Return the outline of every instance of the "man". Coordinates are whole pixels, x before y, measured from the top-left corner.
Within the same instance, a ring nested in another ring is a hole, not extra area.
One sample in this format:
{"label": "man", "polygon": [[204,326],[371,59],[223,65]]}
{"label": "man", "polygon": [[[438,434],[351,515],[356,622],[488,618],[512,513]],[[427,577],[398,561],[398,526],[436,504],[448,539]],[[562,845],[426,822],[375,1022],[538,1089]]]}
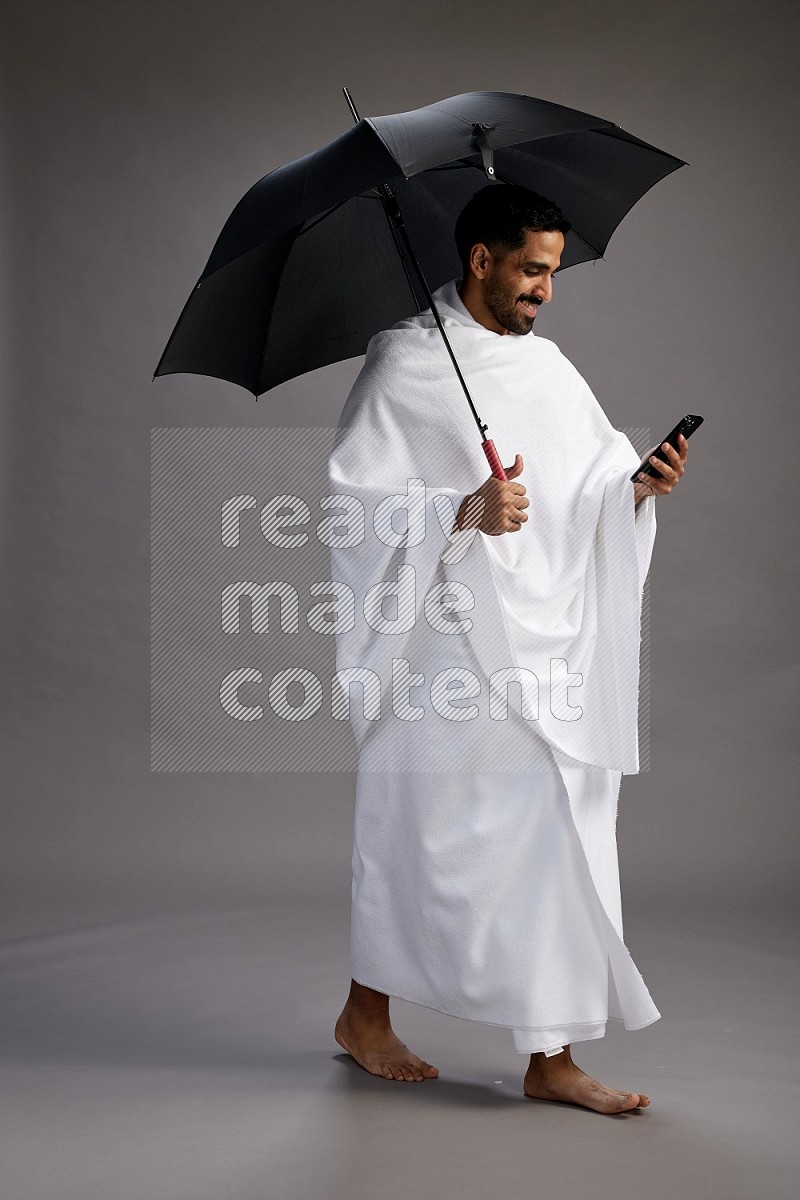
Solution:
{"label": "man", "polygon": [[[330,463],[331,488],[372,513],[374,534],[332,550],[334,577],[351,585],[366,619],[337,634],[337,674],[344,688],[361,683],[365,707],[349,711],[359,749],[354,847],[350,995],[335,1027],[335,1038],[367,1071],[391,1080],[420,1081],[438,1076],[438,1068],[411,1052],[390,1027],[389,998],[393,994],[453,1015],[510,1028],[517,1050],[529,1056],[523,1093],[612,1113],[649,1105],[646,1094],[607,1087],[582,1072],[571,1059],[571,1042],[603,1037],[609,1019],[640,1029],[660,1016],[623,942],[615,830],[620,775],[637,771],[636,714],[641,596],[655,534],[654,496],[668,494],[685,472],[687,441],[655,463],[659,475],[628,480],[639,459],[625,435],[613,429],[585,382],[552,342],[533,334],[538,307],[550,301],[569,223],[556,205],[527,189],[494,183],[473,196],[455,226],[463,273],[434,294],[454,352],[495,445],[519,448],[503,482],[487,474],[478,438],[430,309],[376,335],[343,411]],[[407,483],[407,528],[401,537],[391,518]],[[397,617],[385,617],[383,598],[397,598]],[[392,694],[392,713],[380,709],[381,687]],[[508,708],[511,679],[519,688],[519,707]],[[488,683],[489,709],[476,702]],[[430,675],[430,710],[423,704]]]}

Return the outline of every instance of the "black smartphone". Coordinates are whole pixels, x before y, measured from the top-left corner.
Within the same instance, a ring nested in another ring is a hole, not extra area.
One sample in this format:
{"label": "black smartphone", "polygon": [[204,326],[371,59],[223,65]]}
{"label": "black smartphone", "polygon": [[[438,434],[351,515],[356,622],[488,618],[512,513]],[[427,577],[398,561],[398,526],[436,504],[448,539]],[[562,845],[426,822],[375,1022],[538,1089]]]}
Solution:
{"label": "black smartphone", "polygon": [[[677,438],[681,433],[688,439],[692,434],[703,422],[704,417],[687,413],[669,434],[659,442],[657,449],[651,452],[663,462],[668,461],[666,452],[661,448],[665,441],[677,450],[678,446]],[[635,482],[639,474],[643,473],[653,476],[660,476],[658,469],[650,463],[648,455],[639,465],[630,477],[631,481]]]}

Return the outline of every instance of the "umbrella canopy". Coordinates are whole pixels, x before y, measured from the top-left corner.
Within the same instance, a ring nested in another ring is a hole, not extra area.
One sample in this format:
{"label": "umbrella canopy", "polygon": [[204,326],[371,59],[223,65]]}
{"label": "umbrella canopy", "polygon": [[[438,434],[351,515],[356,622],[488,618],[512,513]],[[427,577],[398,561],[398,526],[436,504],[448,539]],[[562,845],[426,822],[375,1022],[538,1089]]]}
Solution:
{"label": "umbrella canopy", "polygon": [[554,200],[574,227],[566,236],[560,269],[602,256],[615,229],[632,206],[659,180],[686,163],[598,117],[526,95],[473,91],[410,112],[363,119],[329,144],[266,175],[250,188],[231,213],[166,345],[153,377],[182,372],[214,376],[247,388],[256,397],[299,374],[364,353],[372,335],[427,305],[429,301],[387,210],[387,196],[394,197],[430,291],[462,273],[453,238],[455,219],[470,197],[490,179],[526,186]]}

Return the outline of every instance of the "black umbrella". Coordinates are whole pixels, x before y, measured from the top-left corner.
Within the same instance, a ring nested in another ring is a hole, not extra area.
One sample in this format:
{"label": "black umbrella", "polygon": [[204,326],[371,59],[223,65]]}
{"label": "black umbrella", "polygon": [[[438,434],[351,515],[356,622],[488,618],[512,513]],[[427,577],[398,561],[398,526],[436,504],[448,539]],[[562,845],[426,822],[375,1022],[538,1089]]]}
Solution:
{"label": "black umbrella", "polygon": [[559,269],[601,257],[615,229],[634,204],[657,182],[685,163],[603,119],[536,98],[500,92],[472,92],[405,113],[361,120],[344,88],[356,125],[331,143],[262,177],[240,200],[223,227],[204,270],[187,301],[153,375],[185,372],[216,377],[246,387],[256,398],[286,380],[322,366],[364,353],[372,335],[410,314],[431,307],[479,429],[493,473],[504,479],[498,456],[478,417],[430,293],[462,271],[453,239],[455,219],[469,198],[489,180],[524,185],[554,200],[571,222]]}

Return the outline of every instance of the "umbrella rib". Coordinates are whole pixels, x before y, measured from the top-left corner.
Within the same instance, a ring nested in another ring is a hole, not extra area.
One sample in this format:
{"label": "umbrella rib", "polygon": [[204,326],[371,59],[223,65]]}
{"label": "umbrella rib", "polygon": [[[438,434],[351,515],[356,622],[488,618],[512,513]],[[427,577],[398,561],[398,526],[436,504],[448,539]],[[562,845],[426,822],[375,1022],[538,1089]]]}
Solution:
{"label": "umbrella rib", "polygon": [[[586,238],[573,226],[571,231],[575,236],[579,240],[598,257],[603,259],[603,253]],[[459,159],[458,161],[462,166],[476,170],[483,171],[483,166],[465,159]],[[496,175],[497,181],[506,184],[517,186],[516,182],[504,173],[502,177],[496,168]],[[440,168],[432,168],[435,170],[444,169],[442,170],[458,169],[462,169],[454,165]]]}
{"label": "umbrella rib", "polygon": [[[603,252],[595,246],[572,225],[571,231],[577,239],[581,242],[599,258],[603,259]],[[504,175],[502,182],[511,184],[516,186],[515,181]]]}
{"label": "umbrella rib", "polygon": [[572,225],[571,231],[577,239],[583,243],[587,247],[600,259],[604,260],[604,256],[602,252],[590,242]]}
{"label": "umbrella rib", "polygon": [[[460,159],[456,162],[437,167],[431,168],[421,173],[417,178],[421,179],[423,175],[437,171],[448,171],[461,170],[465,168],[483,172],[482,164],[471,162],[467,159]],[[603,259],[603,253],[586,238],[573,226],[571,233],[599,258]],[[501,174],[496,168],[496,182],[517,186],[515,181],[505,174]]]}
{"label": "umbrella rib", "polygon": [[351,196],[346,198],[321,214],[316,217],[311,223],[304,226],[296,236],[301,237],[312,229],[319,223],[331,215],[351,200],[357,198],[372,199],[379,200],[378,195],[372,196],[362,193],[355,196]]}
{"label": "umbrella rib", "polygon": [[257,401],[260,394],[258,390],[262,380],[266,356],[266,350],[275,306],[280,286],[297,234],[295,234],[287,249],[273,293],[272,301],[269,308],[269,312],[265,324],[265,328],[256,383],[255,397]]}
{"label": "umbrella rib", "polygon": [[[283,276],[294,245],[299,238],[348,202],[357,197],[348,197],[319,216],[310,224],[299,230],[295,235],[284,259],[277,281],[265,326],[265,332],[260,357],[256,388],[260,386],[262,380],[266,356],[266,350],[269,337],[274,309]],[[408,271],[408,265],[396,241],[396,236],[389,220],[390,227],[412,297],[418,311],[422,311]],[[360,194],[358,198],[381,200],[378,195],[372,196]],[[257,401],[260,392],[256,391],[255,396]]]}
{"label": "umbrella rib", "polygon": [[690,164],[684,160],[680,159],[668,152],[629,133],[614,123],[611,127],[598,128],[595,132],[616,138],[629,144],[636,145],[643,149],[651,151],[674,161],[681,166]]}

